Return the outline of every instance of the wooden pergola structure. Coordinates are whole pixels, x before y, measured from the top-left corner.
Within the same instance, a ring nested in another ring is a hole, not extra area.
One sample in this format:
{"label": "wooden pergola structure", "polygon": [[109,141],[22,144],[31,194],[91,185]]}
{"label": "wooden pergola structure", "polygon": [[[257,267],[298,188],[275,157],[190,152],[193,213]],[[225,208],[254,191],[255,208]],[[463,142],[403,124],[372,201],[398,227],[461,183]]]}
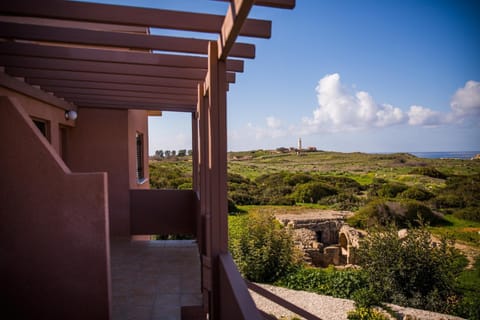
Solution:
{"label": "wooden pergola structure", "polygon": [[[248,14],[254,5],[290,9],[295,6],[295,0],[231,0],[225,15],[176,11],[148,8],[54,0],[45,1],[18,0],[0,2],[0,61],[4,74],[0,72],[0,85],[13,90],[20,85],[10,77],[23,78],[22,86],[38,87],[46,93],[35,94],[38,99],[52,103],[66,111],[84,108],[129,109],[188,112],[192,114],[193,188],[197,198],[197,236],[202,262],[202,285],[205,311],[211,319],[255,319],[259,315],[228,252],[227,239],[227,137],[226,127],[227,92],[237,72],[243,72],[245,59],[255,58],[255,45],[237,42],[237,36],[267,38],[271,37],[271,22],[266,20],[249,19]],[[155,28],[218,34],[217,40],[155,35],[149,33],[149,28]],[[61,99],[51,100],[51,95]]]}

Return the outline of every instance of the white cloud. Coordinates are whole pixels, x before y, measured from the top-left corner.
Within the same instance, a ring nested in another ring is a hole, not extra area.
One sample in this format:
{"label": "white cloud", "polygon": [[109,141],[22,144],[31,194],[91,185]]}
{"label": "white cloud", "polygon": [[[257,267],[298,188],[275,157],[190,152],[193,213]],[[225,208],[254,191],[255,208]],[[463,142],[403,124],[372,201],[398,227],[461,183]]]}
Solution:
{"label": "white cloud", "polygon": [[455,93],[452,98],[450,105],[455,115],[460,118],[467,116],[480,116],[480,82],[472,81],[472,80],[467,82],[463,88],[459,88]]}
{"label": "white cloud", "polygon": [[374,98],[368,92],[357,90],[353,87],[349,88],[342,84],[338,73],[327,75],[320,79],[315,90],[317,95],[318,107],[314,109],[311,117],[303,117],[300,124],[285,124],[279,119],[274,116],[266,117],[263,126],[250,123],[242,130],[231,135],[235,140],[250,141],[266,141],[270,139],[304,136],[322,132],[353,132],[364,129],[373,128],[383,128],[403,124],[419,127],[435,127],[457,123],[467,119],[475,121],[480,115],[480,82],[468,81],[463,88],[459,88],[452,97],[450,105],[452,109],[448,112],[442,112],[418,105],[411,105],[407,111],[386,103],[382,104],[376,102]]}
{"label": "white cloud", "polygon": [[318,104],[318,108],[313,111],[313,117],[303,119],[304,132],[334,131],[349,131],[372,127],[383,127],[398,124],[405,122],[406,118],[405,114],[398,108],[388,104],[378,104],[369,93],[364,91],[353,92],[341,84],[339,73],[327,75],[320,80],[316,88]]}
{"label": "white cloud", "polygon": [[241,135],[247,135],[254,138],[258,140],[268,138],[278,138],[283,137],[287,135],[289,130],[283,127],[281,120],[273,116],[270,116],[265,119],[265,126],[258,126],[251,123],[247,123],[247,130]]}
{"label": "white cloud", "polygon": [[408,112],[408,124],[415,126],[436,126],[447,122],[447,116],[441,113],[422,106],[412,105]]}
{"label": "white cloud", "polygon": [[273,116],[266,117],[267,127],[272,129],[276,129],[280,128],[282,124],[281,120],[278,119]]}

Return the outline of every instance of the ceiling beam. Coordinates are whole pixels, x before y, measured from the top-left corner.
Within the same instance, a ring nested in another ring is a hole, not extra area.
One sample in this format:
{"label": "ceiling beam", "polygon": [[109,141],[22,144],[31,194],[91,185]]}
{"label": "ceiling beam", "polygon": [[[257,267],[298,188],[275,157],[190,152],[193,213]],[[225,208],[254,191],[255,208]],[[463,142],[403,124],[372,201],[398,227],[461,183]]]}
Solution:
{"label": "ceiling beam", "polygon": [[197,97],[162,94],[151,96],[145,96],[125,95],[117,95],[108,93],[106,94],[99,94],[79,93],[59,92],[55,92],[55,95],[72,101],[84,99],[97,100],[125,101],[136,102],[134,103],[141,102],[156,103],[164,101],[193,104],[197,101]]}
{"label": "ceiling beam", "polygon": [[34,98],[65,110],[75,110],[78,108],[69,102],[61,99],[46,92],[40,89],[34,87],[24,82],[17,79],[13,78],[2,72],[0,72],[0,85],[11,90],[19,92],[25,94]]}
{"label": "ceiling beam", "polygon": [[[219,33],[223,22],[224,17],[220,15],[206,14],[147,8],[143,8],[126,6],[66,1],[42,1],[40,6],[37,0],[18,0],[14,1],[0,1],[0,12],[3,14],[59,19],[126,25],[141,26],[159,28],[211,33]],[[244,36],[264,38],[270,38],[271,34],[271,26],[270,21],[251,19],[247,19],[241,31],[240,35]]]}
{"label": "ceiling beam", "polygon": [[78,100],[77,103],[78,106],[84,108],[101,108],[124,109],[129,109],[152,110],[168,111],[183,112],[196,112],[196,102],[194,105],[190,104],[185,104],[173,102],[169,102],[147,103],[130,102],[118,101],[109,101],[111,100],[104,101],[98,100],[94,101],[84,100]]}
{"label": "ceiling beam", "polygon": [[[197,56],[164,54],[145,52],[133,52],[114,50],[97,49],[47,45],[41,45],[32,43],[6,42],[0,42],[0,53],[21,56],[25,56],[49,58],[59,58],[64,59],[108,62],[136,64],[188,68],[207,69],[207,58]],[[235,59],[227,59],[226,65],[227,71],[240,72],[244,72],[244,61]]]}
{"label": "ceiling beam", "polygon": [[159,76],[167,78],[176,78],[198,80],[204,79],[207,71],[202,69],[180,68],[174,67],[154,66],[140,65],[121,63],[97,62],[93,61],[82,61],[32,57],[12,56],[8,56],[0,54],[0,65],[7,67],[15,67],[64,71],[85,72],[104,73],[130,75],[134,75],[155,77]]}
{"label": "ceiling beam", "polygon": [[155,86],[177,87],[184,88],[196,88],[198,81],[193,80],[189,80],[169,78],[160,78],[124,75],[116,75],[96,73],[78,72],[77,73],[71,72],[66,72],[51,70],[16,68],[6,68],[5,72],[15,77],[23,77],[28,80],[37,78],[42,79],[70,80],[79,81],[112,83],[127,84],[143,84]]}
{"label": "ceiling beam", "polygon": [[247,18],[250,11],[253,5],[255,0],[232,0],[230,4],[223,23],[218,41],[218,56],[219,60],[225,60],[232,50],[237,38],[244,23]]}
{"label": "ceiling beam", "polygon": [[183,95],[194,95],[198,92],[193,88],[181,88],[157,86],[126,84],[109,83],[66,80],[44,79],[37,79],[27,79],[30,84],[39,86],[48,91],[60,91],[63,89],[70,89],[74,90],[77,89],[81,90],[82,89],[86,90],[90,89],[99,90],[111,90],[132,92],[145,93],[161,93]]}
{"label": "ceiling beam", "polygon": [[[255,0],[255,1],[254,5],[261,6],[278,8],[285,9],[293,9],[295,6],[296,1],[294,0]],[[229,2],[232,0],[215,0],[218,1]]]}
{"label": "ceiling beam", "polygon": [[[49,79],[66,80],[87,81],[130,84],[140,84],[156,86],[176,87],[187,88],[193,88],[197,86],[199,81],[192,79],[168,78],[163,77],[160,75],[157,77],[153,77],[133,75],[114,74],[102,73],[65,71],[59,70],[33,69],[15,67],[6,67],[4,72],[16,77]],[[231,83],[235,83],[235,74],[228,72],[227,75],[227,81]]]}
{"label": "ceiling beam", "polygon": [[48,86],[46,87],[41,87],[42,89],[47,91],[52,92],[59,96],[71,97],[76,96],[89,96],[93,97],[100,96],[129,97],[140,99],[155,99],[159,100],[166,99],[184,101],[195,101],[196,95],[189,94],[191,95],[182,94],[182,95],[167,93],[149,93],[130,91],[107,90],[103,89],[61,88],[53,88]]}
{"label": "ceiling beam", "polygon": [[[116,47],[124,49],[156,50],[163,51],[187,53],[208,55],[208,40],[200,39],[138,34],[131,34],[116,32],[99,31],[71,28],[57,27],[5,22],[0,22],[0,37],[28,40],[87,45],[106,47]],[[255,58],[255,46],[251,44],[239,43],[235,43],[230,52],[230,56],[244,58]]]}

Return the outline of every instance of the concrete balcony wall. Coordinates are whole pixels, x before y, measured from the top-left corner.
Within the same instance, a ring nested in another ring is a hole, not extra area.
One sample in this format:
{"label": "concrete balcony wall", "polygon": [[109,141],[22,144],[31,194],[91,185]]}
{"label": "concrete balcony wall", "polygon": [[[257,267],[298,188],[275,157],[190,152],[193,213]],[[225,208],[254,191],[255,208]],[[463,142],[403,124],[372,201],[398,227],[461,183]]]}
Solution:
{"label": "concrete balcony wall", "polygon": [[45,138],[38,131],[17,99],[0,96],[0,147],[2,175],[0,182],[0,282],[2,286],[0,297],[3,313],[17,319],[108,319],[110,315],[110,281],[107,177],[105,173],[94,173],[76,174],[71,172]]}

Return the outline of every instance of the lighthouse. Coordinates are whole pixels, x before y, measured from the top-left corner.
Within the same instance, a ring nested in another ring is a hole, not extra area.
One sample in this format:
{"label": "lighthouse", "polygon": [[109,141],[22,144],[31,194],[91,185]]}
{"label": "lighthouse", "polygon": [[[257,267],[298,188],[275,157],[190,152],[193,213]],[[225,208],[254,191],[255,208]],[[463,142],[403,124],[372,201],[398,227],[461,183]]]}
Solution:
{"label": "lighthouse", "polygon": [[298,140],[298,149],[297,147],[298,151],[300,151],[302,150],[302,141],[300,137]]}

